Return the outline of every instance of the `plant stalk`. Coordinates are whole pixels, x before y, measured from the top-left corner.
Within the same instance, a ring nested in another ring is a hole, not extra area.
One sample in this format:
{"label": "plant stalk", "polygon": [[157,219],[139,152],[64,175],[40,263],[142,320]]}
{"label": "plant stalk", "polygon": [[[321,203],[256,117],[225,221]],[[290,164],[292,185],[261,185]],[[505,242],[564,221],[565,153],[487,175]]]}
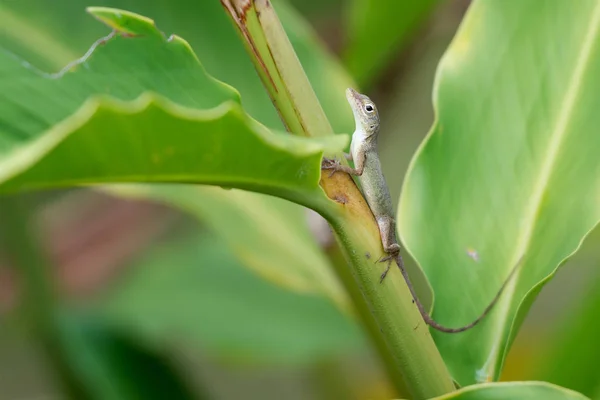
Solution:
{"label": "plant stalk", "polygon": [[[347,174],[337,173],[332,176],[322,173],[321,186],[329,198],[336,200],[318,210],[332,225],[347,261],[349,269],[337,271],[379,351],[393,383],[402,394],[406,391],[413,399],[426,399],[442,395],[455,390],[452,380],[426,324],[420,316],[406,283],[397,269],[391,270],[384,282],[380,283],[380,274],[386,266],[375,262],[384,254],[377,226],[369,208],[353,180]],[[312,137],[334,133],[283,28],[269,0],[220,0],[241,36],[260,77],[288,130],[293,134]]]}

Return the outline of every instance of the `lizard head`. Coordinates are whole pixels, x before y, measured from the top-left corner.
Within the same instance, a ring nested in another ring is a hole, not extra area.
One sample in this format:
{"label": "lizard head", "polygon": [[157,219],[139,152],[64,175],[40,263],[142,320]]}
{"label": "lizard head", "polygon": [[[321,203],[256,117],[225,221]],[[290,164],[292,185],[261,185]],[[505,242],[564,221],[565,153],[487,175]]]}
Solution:
{"label": "lizard head", "polygon": [[346,89],[346,97],[352,109],[355,118],[356,130],[361,129],[367,137],[369,137],[378,133],[380,123],[379,118],[378,111],[374,103],[365,95],[359,93],[351,88]]}

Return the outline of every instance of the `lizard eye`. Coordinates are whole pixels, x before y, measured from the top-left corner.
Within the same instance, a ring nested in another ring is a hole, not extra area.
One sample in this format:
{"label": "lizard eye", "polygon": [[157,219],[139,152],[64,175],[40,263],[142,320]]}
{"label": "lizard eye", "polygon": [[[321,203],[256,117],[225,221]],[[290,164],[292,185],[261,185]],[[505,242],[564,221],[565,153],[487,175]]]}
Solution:
{"label": "lizard eye", "polygon": [[367,104],[366,106],[365,104],[365,110],[368,112],[373,112],[374,109],[372,105],[371,104]]}

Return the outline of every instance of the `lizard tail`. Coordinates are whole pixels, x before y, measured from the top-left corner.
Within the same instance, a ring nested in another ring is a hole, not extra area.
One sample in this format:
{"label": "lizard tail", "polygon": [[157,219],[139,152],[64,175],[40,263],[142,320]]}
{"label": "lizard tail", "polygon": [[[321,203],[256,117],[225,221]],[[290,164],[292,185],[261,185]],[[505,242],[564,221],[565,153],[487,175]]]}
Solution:
{"label": "lizard tail", "polygon": [[395,259],[395,261],[401,272],[405,280],[417,307],[424,321],[433,328],[439,331],[447,333],[459,333],[470,329],[477,325],[480,321],[486,317],[498,300],[511,279],[515,274],[523,260],[524,256],[521,256],[500,288],[493,299],[479,316],[470,323],[464,326],[456,328],[452,328],[446,327],[436,322],[425,309],[417,296],[404,265],[401,255],[398,253]]}

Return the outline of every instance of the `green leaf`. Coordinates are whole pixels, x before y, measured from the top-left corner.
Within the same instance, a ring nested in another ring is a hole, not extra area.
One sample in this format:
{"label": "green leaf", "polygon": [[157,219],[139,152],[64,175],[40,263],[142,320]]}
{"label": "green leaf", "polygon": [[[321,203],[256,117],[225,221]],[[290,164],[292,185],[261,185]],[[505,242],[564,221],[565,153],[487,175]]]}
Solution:
{"label": "green leaf", "polygon": [[144,255],[136,264],[131,276],[114,289],[94,314],[113,326],[155,343],[176,342],[203,348],[208,353],[236,362],[311,363],[317,358],[344,354],[363,345],[361,331],[353,322],[345,317],[328,301],[320,297],[293,293],[267,283],[245,269],[230,253],[224,243],[211,236],[193,235],[179,241],[165,244]]}
{"label": "green leaf", "polygon": [[245,266],[251,269],[264,278],[280,285],[302,293],[317,294],[328,297],[342,310],[352,314],[350,302],[346,293],[335,275],[332,267],[307,227],[305,211],[294,204],[274,197],[267,197],[254,193],[232,189],[227,191],[216,187],[180,185],[116,185],[107,188],[110,193],[121,196],[155,200],[181,209],[197,218],[204,223],[224,241]]}
{"label": "green leaf", "polygon": [[44,74],[22,63],[4,51],[0,53],[1,76],[0,121],[0,191],[6,191],[111,182],[193,182],[243,188],[286,197],[302,203],[325,197],[318,186],[321,156],[324,149],[341,149],[348,137],[339,136],[318,141],[304,140],[287,135],[275,135],[245,114],[238,103],[239,95],[231,88],[207,75],[186,42],[175,36],[166,39],[147,18],[119,10],[92,9],[97,18],[123,33],[110,35],[98,41],[86,55],[57,75]]}
{"label": "green leaf", "polygon": [[[2,23],[0,27],[0,45],[20,55],[31,63],[44,68],[58,69],[77,57],[78,53],[64,43],[49,35],[48,29],[44,28],[41,17],[37,22],[32,20],[35,8],[30,8],[22,14],[11,9],[15,6],[19,7],[23,2],[2,2],[0,6],[0,19]],[[56,20],[52,18],[45,18],[46,23]],[[24,4],[25,7],[31,7],[33,4]],[[71,35],[78,38],[82,37],[79,35]],[[96,37],[101,36],[99,32]]]}
{"label": "green leaf", "polygon": [[[268,226],[256,223],[264,219],[272,221],[277,214],[277,229],[285,229],[285,234],[268,236],[278,240],[274,243],[253,232],[246,236],[236,237],[238,231],[234,229],[230,235],[223,233],[230,244],[235,241],[234,248],[246,265],[277,282],[299,290],[318,292],[322,290],[338,304],[347,307],[347,299],[324,262],[320,250],[306,238],[306,221],[300,221],[301,207],[259,195],[248,194],[252,208],[243,206],[247,199],[235,191],[227,192],[202,188],[189,188],[186,204],[198,203],[197,208],[205,204],[199,196],[210,193],[210,198],[219,199],[216,206],[221,206],[203,214],[211,226],[223,232],[228,230],[231,215],[235,215],[239,224],[249,220],[248,231]],[[175,31],[186,37],[205,66],[212,75],[235,86],[241,92],[244,109],[268,126],[282,127],[281,122],[252,66],[251,62],[219,2],[180,0],[165,3],[161,0],[97,1],[105,6],[117,4],[157,17],[161,27],[168,31]],[[0,39],[15,53],[35,59],[38,51],[42,53],[40,64],[52,68],[58,68],[75,58],[77,53],[84,53],[91,42],[106,29],[105,25],[92,23],[88,18],[82,18],[85,3],[80,0],[63,0],[50,19],[43,11],[44,3],[37,0],[25,0],[0,4],[0,18],[11,23],[0,26]],[[334,126],[340,131],[348,131],[353,123],[352,117],[346,118],[349,110],[343,94],[348,78],[339,65],[318,41],[306,22],[284,3],[278,2],[276,6],[293,44],[311,80],[318,83],[315,89]],[[170,195],[183,193],[184,189],[179,186],[170,193],[171,186],[163,187],[165,201]],[[158,187],[143,193],[158,197]],[[193,158],[193,168],[198,169],[197,159]],[[293,237],[297,241],[293,249],[290,241]],[[187,98],[184,93],[169,93]],[[63,51],[41,51],[59,48]],[[240,141],[238,151],[244,150]],[[107,155],[107,163],[113,163]],[[148,60],[157,64],[159,60]]]}
{"label": "green leaf", "polygon": [[588,398],[573,391],[543,382],[505,382],[501,383],[483,384],[470,386],[449,394],[434,398],[437,400],[448,400],[452,399],[461,400],[491,400],[510,399],[535,400],[539,399],[552,400],[584,400]]}
{"label": "green leaf", "polygon": [[351,0],[346,13],[346,32],[348,39],[344,53],[344,61],[351,75],[363,86],[371,84],[398,50],[404,45],[419,25],[430,13],[439,0],[404,1],[390,0],[369,1],[359,0]]}
{"label": "green leaf", "polygon": [[593,1],[570,2],[525,0],[518,2],[473,1],[457,35],[439,65],[434,98],[437,120],[428,137],[413,160],[404,187],[399,208],[399,228],[406,247],[425,270],[435,293],[434,318],[447,326],[461,326],[474,320],[492,299],[515,264],[523,256],[521,267],[490,315],[471,331],[454,335],[433,332],[434,337],[455,379],[462,385],[497,379],[507,351],[536,295],[564,261],[577,250],[585,237],[599,221],[600,165],[596,152],[600,139],[597,133],[600,79],[596,72],[600,67],[600,3]]}
{"label": "green leaf", "polygon": [[[98,6],[117,7],[155,18],[164,32],[174,32],[188,41],[203,64],[212,76],[236,88],[241,94],[243,107],[252,116],[270,128],[281,130],[283,125],[235,31],[225,13],[219,1],[175,0],[97,0],[92,3]],[[45,8],[46,0],[20,0],[0,3],[0,43],[12,52],[42,68],[58,69],[87,50],[88,45],[106,32],[105,26],[91,23],[83,11],[91,3],[83,0],[61,0],[61,6],[54,9],[50,19]],[[352,85],[352,80],[337,60],[320,41],[310,26],[286,1],[277,0],[275,6],[288,35],[330,121],[336,132],[350,132],[353,128],[353,120],[344,95],[345,88]]]}

